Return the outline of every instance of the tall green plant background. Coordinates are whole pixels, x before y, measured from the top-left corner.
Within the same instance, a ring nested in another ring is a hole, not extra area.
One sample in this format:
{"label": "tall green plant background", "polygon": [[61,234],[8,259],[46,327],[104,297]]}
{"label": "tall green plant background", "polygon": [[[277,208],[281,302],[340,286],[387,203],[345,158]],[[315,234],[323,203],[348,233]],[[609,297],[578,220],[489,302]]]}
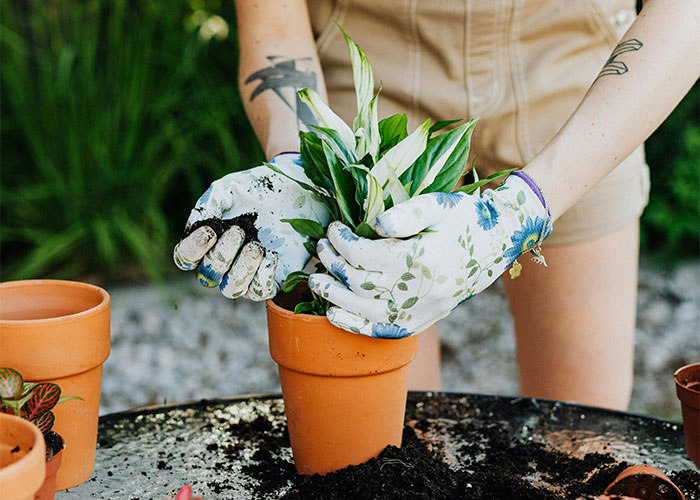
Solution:
{"label": "tall green plant background", "polygon": [[[0,136],[0,280],[41,277],[119,279],[148,275],[153,279],[175,271],[170,256],[192,205],[211,181],[229,172],[259,164],[263,156],[242,109],[237,89],[237,52],[233,2],[217,0],[162,1],[150,0],[0,0]],[[647,158],[652,170],[652,195],[643,219],[643,249],[667,263],[699,254],[700,240],[700,127],[698,117],[698,85],[647,143]]]}
{"label": "tall green plant background", "polygon": [[231,171],[249,167],[264,159],[245,116],[236,89],[237,51],[233,2],[217,0],[164,1],[156,0],[0,0],[1,100],[1,244],[2,280],[48,276],[70,278],[93,276],[108,279],[147,274],[155,278],[172,269],[171,252],[192,206],[211,181]]}

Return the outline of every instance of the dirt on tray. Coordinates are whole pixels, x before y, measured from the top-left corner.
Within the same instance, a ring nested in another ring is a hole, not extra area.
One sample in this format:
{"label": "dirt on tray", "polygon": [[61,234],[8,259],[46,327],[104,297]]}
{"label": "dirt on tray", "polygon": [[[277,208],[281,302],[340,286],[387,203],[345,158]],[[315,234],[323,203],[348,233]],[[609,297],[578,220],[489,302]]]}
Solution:
{"label": "dirt on tray", "polygon": [[[601,494],[623,469],[632,464],[617,461],[608,454],[590,453],[582,457],[575,457],[533,441],[515,441],[497,425],[478,426],[467,420],[451,420],[450,413],[461,414],[465,409],[452,406],[445,399],[445,404],[414,408],[410,413],[418,419],[409,421],[404,428],[402,447],[388,446],[379,456],[364,463],[324,475],[301,476],[297,474],[293,464],[282,451],[289,448],[289,438],[285,428],[276,427],[262,415],[249,422],[242,421],[228,428],[231,433],[257,449],[241,471],[250,479],[252,498],[281,498],[287,500],[372,500],[380,498],[393,498],[423,500],[477,499],[482,500],[571,500],[583,495]],[[450,466],[450,454],[441,443],[431,440],[439,416],[450,421],[450,432],[458,438],[457,452],[462,458],[459,467]],[[692,469],[671,474],[671,478],[691,500],[700,482],[700,474]],[[237,461],[245,446],[224,445],[227,457]],[[489,442],[488,453],[479,443]],[[210,483],[218,491],[225,490],[225,480],[220,488]],[[218,463],[219,468],[226,469],[226,463]]]}

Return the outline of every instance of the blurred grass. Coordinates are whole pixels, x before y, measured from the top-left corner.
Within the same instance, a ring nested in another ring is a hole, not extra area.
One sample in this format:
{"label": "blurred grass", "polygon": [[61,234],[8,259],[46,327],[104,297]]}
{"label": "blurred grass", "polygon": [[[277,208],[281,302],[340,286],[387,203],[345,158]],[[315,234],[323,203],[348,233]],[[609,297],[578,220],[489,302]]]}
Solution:
{"label": "blurred grass", "polygon": [[[226,173],[255,165],[263,156],[245,116],[237,91],[237,53],[233,2],[217,0],[162,1],[92,0],[0,0],[1,103],[0,130],[0,280],[40,277],[115,279],[147,275],[153,280],[175,271],[170,255],[192,205],[211,181]],[[667,265],[682,257],[698,256],[700,247],[700,123],[698,118],[698,84],[647,143],[647,158],[652,170],[652,195],[643,219],[643,250]]]}
{"label": "blurred grass", "polygon": [[235,25],[232,2],[190,2],[74,0],[70,1],[1,1],[2,115],[2,181],[0,190],[2,262],[2,280],[53,276],[70,278],[94,273],[111,280],[143,269],[153,279],[172,269],[170,253],[192,205],[212,180],[260,160],[261,155],[236,93],[237,52],[234,32],[225,33]]}

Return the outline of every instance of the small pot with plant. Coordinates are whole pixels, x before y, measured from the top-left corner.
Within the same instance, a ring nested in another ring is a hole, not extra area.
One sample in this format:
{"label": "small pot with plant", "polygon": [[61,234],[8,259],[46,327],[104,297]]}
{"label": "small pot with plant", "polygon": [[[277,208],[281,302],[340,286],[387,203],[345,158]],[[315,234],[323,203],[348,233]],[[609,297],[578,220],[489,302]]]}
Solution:
{"label": "small pot with plant", "polygon": [[55,417],[55,429],[67,443],[57,481],[57,489],[62,490],[76,486],[90,477],[94,466],[103,365],[110,353],[110,296],[104,289],[88,283],[62,280],[33,279],[29,280],[8,281],[0,283],[0,366],[9,366],[22,373],[25,381],[38,382],[52,382],[59,385],[66,393],[80,395],[82,399],[63,404],[53,410]]}
{"label": "small pot with plant", "polygon": [[[268,326],[271,355],[278,364],[291,444],[296,468],[302,474],[325,473],[375,457],[388,445],[400,446],[406,402],[408,365],[416,354],[417,339],[392,321],[411,316],[412,298],[390,302],[393,313],[386,324],[369,332],[349,328],[353,333],[332,325],[325,316],[331,303],[308,288],[309,273],[297,270],[287,277],[281,294],[267,302]],[[265,164],[280,175],[290,178],[325,204],[333,221],[339,221],[349,228],[348,238],[380,239],[374,228],[375,218],[393,206],[424,193],[475,192],[481,186],[511,171],[500,172],[470,185],[455,189],[466,168],[475,119],[444,132],[444,129],[462,120],[440,121],[431,125],[429,118],[409,135],[406,114],[397,114],[379,121],[373,76],[366,54],[344,33],[352,62],[358,110],[352,129],[332,111],[313,89],[302,89],[298,95],[314,114],[319,125],[309,125],[313,132],[300,132],[300,156],[305,175],[311,183],[298,181],[274,164]],[[309,240],[305,246],[315,258],[322,249],[318,242],[325,237],[329,228],[309,219],[282,219]],[[405,280],[420,278],[425,269],[416,269],[407,257]],[[315,264],[316,272],[329,273],[343,282],[343,270]],[[362,289],[371,292],[375,284],[362,283]]]}
{"label": "small pot with plant", "polygon": [[21,374],[17,371],[8,367],[0,367],[0,411],[28,420],[37,427],[43,436],[45,455],[45,474],[43,482],[34,499],[39,500],[49,500],[53,498],[56,490],[56,475],[62,461],[64,442],[60,435],[52,430],[55,420],[55,416],[52,410],[58,404],[66,401],[83,399],[77,396],[61,396],[61,389],[57,384],[48,382],[38,383],[25,382]]}

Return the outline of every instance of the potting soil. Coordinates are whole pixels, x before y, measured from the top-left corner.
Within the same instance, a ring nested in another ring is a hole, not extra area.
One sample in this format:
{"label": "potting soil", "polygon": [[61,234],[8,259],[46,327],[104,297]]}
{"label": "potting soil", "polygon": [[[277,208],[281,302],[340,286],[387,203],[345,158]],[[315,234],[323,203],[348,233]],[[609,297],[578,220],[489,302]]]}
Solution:
{"label": "potting soil", "polygon": [[239,226],[245,232],[245,238],[244,243],[251,241],[255,241],[259,242],[258,235],[258,231],[255,225],[258,213],[246,213],[230,219],[212,218],[196,222],[186,229],[182,236],[183,239],[200,227],[207,226],[214,230],[218,239],[228,229],[235,225]]}
{"label": "potting soil", "polygon": [[626,466],[645,462],[664,470],[690,500],[700,500],[700,474],[684,456],[682,427],[675,423],[604,410],[541,400],[476,395],[409,393],[402,448],[387,447],[376,459],[323,476],[299,476],[294,468],[282,402],[280,397],[255,397],[210,401],[110,415],[101,419],[94,475],[90,480],[71,490],[69,498],[104,498],[106,493],[120,492],[124,498],[161,500],[173,496],[183,484],[192,484],[195,493],[209,500],[222,499],[385,499],[573,499],[583,494],[600,494]]}

